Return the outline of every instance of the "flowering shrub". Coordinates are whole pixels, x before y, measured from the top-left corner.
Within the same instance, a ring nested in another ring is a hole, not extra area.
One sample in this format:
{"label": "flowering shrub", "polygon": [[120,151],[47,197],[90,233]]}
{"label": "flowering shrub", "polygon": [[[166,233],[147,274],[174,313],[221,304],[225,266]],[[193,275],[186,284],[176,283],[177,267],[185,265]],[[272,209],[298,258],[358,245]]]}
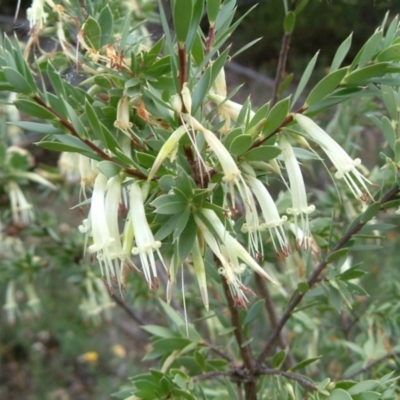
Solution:
{"label": "flowering shrub", "polygon": [[[327,367],[318,370],[311,364],[318,361],[318,344],[325,343],[324,357],[335,352],[326,345],[327,336],[321,331],[319,312],[342,313],[366,293],[357,280],[364,273],[350,260],[361,239],[388,227],[379,224],[380,211],[399,207],[397,173],[400,151],[398,135],[399,101],[398,93],[400,29],[397,17],[382,23],[348,66],[342,65],[351,44],[351,35],[340,46],[326,76],[301,99],[318,57],[312,58],[293,95],[278,99],[279,88],[284,71],[285,45],[271,100],[255,108],[249,99],[242,104],[232,101],[235,91],[228,93],[224,68],[231,61],[229,38],[242,19],[234,21],[236,0],[171,0],[172,28],[161,2],[158,11],[164,36],[154,40],[144,25],[145,13],[152,15],[152,2],[34,0],[27,12],[31,30],[28,44],[4,36],[0,52],[0,89],[6,93],[8,126],[1,149],[1,177],[11,212],[4,212],[5,224],[30,224],[35,216],[21,186],[31,180],[54,191],[55,186],[42,171],[32,171],[29,153],[11,143],[17,132],[30,131],[45,135],[37,146],[62,153],[59,167],[66,181],[80,181],[80,207],[86,215],[78,229],[84,242],[83,263],[91,266],[84,282],[88,298],[82,307],[88,315],[110,310],[111,301],[104,288],[123,294],[136,289],[129,284],[132,274],[142,274],[150,290],[158,290],[160,273],[167,275],[166,298],[168,304],[175,298],[177,280],[196,278],[209,327],[195,329],[189,309],[183,316],[166,303],[161,303],[172,324],[169,328],[153,325],[144,326],[155,338],[149,358],[161,358],[161,368],[133,378],[133,386],[116,394],[120,398],[244,398],[270,398],[361,399],[396,398],[395,378],[385,372],[359,383],[345,379],[363,374],[367,376],[379,357],[357,349],[350,338],[343,338],[336,350],[351,349],[360,357],[341,357],[340,372],[335,374]],[[366,98],[375,99],[368,116],[383,134],[382,164],[368,169],[355,154],[363,144],[343,129],[349,106]],[[15,282],[25,275],[18,268],[8,282],[5,306],[11,323],[16,317]],[[284,43],[293,32],[297,15],[306,6],[304,1],[286,8]],[[2,258],[13,263],[27,253],[15,237],[15,253],[2,250]],[[31,280],[24,284],[33,310],[40,307]],[[318,117],[331,108],[337,111],[326,129]],[[396,356],[394,338],[385,332],[391,347],[384,360]],[[40,41],[47,36],[55,43],[51,51],[43,51]],[[229,350],[214,337],[218,333],[228,335]],[[321,187],[323,174],[335,184]],[[204,18],[209,23],[206,34],[199,25]],[[230,320],[219,311],[226,302]],[[289,342],[287,329],[300,338]],[[2,226],[3,246],[10,239]],[[261,315],[264,304],[271,323]],[[105,286],[101,285],[94,268],[100,272]],[[36,260],[32,255],[29,270],[33,271]],[[207,336],[215,339],[216,344],[208,344]],[[311,189],[314,182],[321,192]],[[305,377],[295,372],[304,369]]]}

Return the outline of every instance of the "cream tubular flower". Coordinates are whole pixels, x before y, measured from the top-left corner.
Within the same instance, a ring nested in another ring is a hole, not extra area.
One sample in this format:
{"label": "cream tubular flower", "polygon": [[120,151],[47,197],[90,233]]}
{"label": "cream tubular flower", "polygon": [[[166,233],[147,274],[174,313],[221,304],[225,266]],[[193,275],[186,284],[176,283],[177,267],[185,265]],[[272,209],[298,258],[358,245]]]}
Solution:
{"label": "cream tubular flower", "polygon": [[201,252],[199,243],[199,239],[196,237],[194,245],[191,253],[192,257],[192,261],[196,276],[198,282],[203,303],[207,311],[209,310],[209,303],[207,287],[206,274],[204,262]]}
{"label": "cream tubular flower", "polygon": [[[221,121],[225,121],[225,123],[221,130],[221,132],[225,133],[229,131],[230,127],[230,120],[237,121],[240,113],[243,107],[243,105],[230,100],[226,100],[226,97],[216,93],[209,92],[207,95],[209,99],[218,105],[219,116]],[[249,112],[249,121],[253,118],[255,114],[251,109]]]}
{"label": "cream tubular flower", "polygon": [[181,93],[183,104],[185,107],[187,113],[191,114],[192,104],[192,99],[190,91],[188,87],[187,82],[185,82],[181,91]]}
{"label": "cream tubular flower", "polygon": [[194,129],[200,130],[203,133],[207,143],[216,156],[221,165],[222,169],[224,173],[223,181],[229,183],[231,186],[237,184],[241,180],[243,180],[241,173],[230,153],[217,137],[214,133],[205,128],[194,118],[190,116],[190,121]]}
{"label": "cream tubular flower", "polygon": [[30,26],[31,29],[37,26],[41,30],[46,22],[48,14],[44,11],[44,7],[46,3],[46,0],[33,0],[32,3],[31,8],[30,6],[27,10],[27,18],[29,22]]}
{"label": "cream tubular flower", "polygon": [[66,182],[71,183],[75,183],[80,180],[79,163],[79,154],[70,152],[61,152],[58,162],[58,167],[62,176],[65,178]]}
{"label": "cream tubular flower", "polygon": [[358,170],[357,167],[361,164],[361,160],[357,158],[353,160],[339,144],[333,139],[310,118],[301,114],[294,114],[294,119],[305,132],[323,149],[337,170],[335,176],[338,180],[343,178],[353,194],[358,200],[366,201],[368,196],[373,202],[374,200],[365,183],[372,184],[369,180],[364,177]]}
{"label": "cream tubular flower", "polygon": [[36,293],[34,286],[31,282],[27,282],[25,285],[25,289],[28,301],[27,302],[28,307],[32,310],[32,313],[36,316],[40,316],[41,314],[41,303],[39,298]]}
{"label": "cream tubular flower", "polygon": [[129,102],[127,96],[122,96],[118,103],[117,110],[117,118],[115,122],[114,121],[114,126],[123,131],[127,131],[133,126],[132,122],[130,122],[129,109]]}
{"label": "cream tubular flower", "polygon": [[[226,230],[224,226],[214,211],[206,209],[202,209],[201,212],[205,218],[206,218],[217,234],[219,239],[223,244],[232,256],[242,260],[246,265],[250,266],[253,270],[273,283],[278,284],[268,273],[266,273],[254,259],[239,242],[230,235]],[[201,222],[200,218],[196,217],[195,216],[196,222]],[[204,224],[202,224],[204,229]],[[211,236],[213,234],[210,232]],[[205,238],[206,242],[208,240]]]}
{"label": "cream tubular flower", "polygon": [[161,246],[161,242],[155,240],[146,218],[143,195],[140,186],[135,181],[130,187],[130,220],[132,224],[136,245],[132,249],[132,254],[139,256],[145,277],[149,285],[149,289],[155,289],[158,285],[156,263],[154,255],[154,252],[157,252],[159,258],[165,267],[162,257],[159,250]]}
{"label": "cream tubular flower", "polygon": [[[208,229],[201,219],[195,216],[195,220],[200,230],[205,241],[211,250],[218,259],[220,263],[220,266],[217,271],[224,277],[229,287],[229,289],[237,306],[244,306],[248,301],[245,292],[249,290],[243,285],[239,277],[235,275],[235,270],[239,269],[238,258],[236,254],[231,251],[229,254],[226,250],[226,246],[221,241],[218,243],[212,232]],[[230,234],[226,233],[226,237]],[[237,262],[236,268],[234,266]]]}
{"label": "cream tubular flower", "polygon": [[[117,217],[109,205],[106,211],[106,204],[105,199],[107,187],[108,179],[105,175],[99,173],[95,181],[92,195],[90,212],[88,220],[80,229],[81,231],[90,230],[93,240],[93,244],[88,247],[89,253],[95,253],[99,262],[102,274],[106,276],[108,284],[112,285],[112,278],[116,277],[120,286],[121,284],[119,262],[118,258],[121,254],[116,251],[118,244],[114,243],[119,239],[119,234],[113,233],[118,237],[116,238],[111,235],[109,225],[111,219]],[[107,195],[115,198],[114,192]],[[111,214],[107,216],[107,210]]]}
{"label": "cream tubular flower", "polygon": [[260,235],[258,231],[259,224],[257,211],[254,199],[236,163],[229,152],[215,134],[202,126],[198,121],[191,117],[190,120],[194,128],[200,130],[203,134],[207,143],[216,156],[222,168],[224,174],[223,181],[229,185],[229,189],[232,199],[232,204],[235,208],[235,187],[236,187],[243,202],[245,209],[245,218],[246,222],[243,226],[243,231],[249,234],[249,246],[253,254],[259,253]]}
{"label": "cream tubular flower", "polygon": [[111,259],[118,258],[122,260],[125,258],[122,250],[122,246],[119,229],[118,218],[119,208],[121,201],[121,178],[117,175],[108,180],[107,187],[107,193],[105,199],[105,209],[106,221],[109,231],[112,240],[110,248],[110,255]]}
{"label": "cream tubular flower", "polygon": [[5,304],[3,306],[4,311],[5,309],[7,321],[10,325],[14,325],[16,321],[16,315],[19,314],[19,311],[15,296],[15,281],[11,280],[7,285],[5,300]]}
{"label": "cream tubular flower", "polygon": [[78,157],[78,168],[81,181],[80,180],[81,189],[81,193],[83,193],[85,198],[86,186],[92,186],[94,183],[97,176],[99,172],[95,164],[95,161],[83,155],[79,154]]}
{"label": "cream tubular flower", "polygon": [[[293,215],[296,228],[296,232],[297,245],[300,247],[309,248],[311,235],[309,227],[309,223],[308,214],[312,213],[315,209],[315,205],[308,205],[307,200],[306,190],[303,177],[300,168],[299,164],[295,156],[294,151],[290,143],[282,136],[280,139],[280,146],[282,150],[282,154],[285,164],[289,179],[290,189],[292,200],[292,207],[287,209],[287,213]],[[301,221],[300,228],[298,223],[298,217]]]}
{"label": "cream tubular flower", "polygon": [[224,67],[222,67],[212,85],[212,87],[216,94],[225,98],[227,97],[227,89],[226,82],[225,71]]}
{"label": "cream tubular flower", "polygon": [[[268,229],[270,233],[272,242],[276,253],[286,256],[289,254],[289,246],[283,226],[283,225],[287,220],[287,216],[280,216],[276,205],[264,184],[256,178],[248,175],[247,180],[251,189],[255,196],[260,206],[264,221],[266,221],[259,227],[262,230]],[[276,243],[276,238],[280,248],[279,251]]]}
{"label": "cream tubular flower", "polygon": [[[230,100],[226,100],[226,97],[220,95],[215,93],[208,93],[208,98],[212,101],[217,104],[222,111],[232,119],[235,121],[237,120],[241,111],[243,107],[243,105],[232,101]],[[251,110],[250,109],[249,114],[250,120],[254,117],[255,113]]]}
{"label": "cream tubular flower", "polygon": [[33,208],[32,204],[28,202],[23,192],[20,187],[16,182],[10,181],[6,186],[6,190],[8,193],[11,205],[12,218],[15,223],[19,223],[28,224],[34,221],[34,217]]}
{"label": "cream tubular flower", "polygon": [[183,125],[177,129],[173,132],[163,145],[159,152],[153,165],[150,172],[147,180],[150,181],[154,176],[164,160],[173,152],[177,145],[178,145],[179,141],[186,132],[187,131],[186,127]]}

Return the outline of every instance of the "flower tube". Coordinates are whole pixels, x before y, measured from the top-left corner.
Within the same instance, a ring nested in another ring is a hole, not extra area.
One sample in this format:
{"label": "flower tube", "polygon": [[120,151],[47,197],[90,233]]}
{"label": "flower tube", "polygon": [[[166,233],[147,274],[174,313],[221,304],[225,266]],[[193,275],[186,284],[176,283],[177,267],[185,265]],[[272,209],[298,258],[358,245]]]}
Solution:
{"label": "flower tube", "polygon": [[[294,151],[290,143],[282,136],[280,139],[280,146],[282,150],[282,154],[285,164],[289,179],[290,189],[292,200],[292,207],[287,209],[287,213],[294,216],[294,220],[296,228],[296,234],[297,246],[308,249],[310,245],[310,239],[311,235],[309,227],[309,222],[308,215],[315,210],[315,205],[308,205],[305,185],[299,164],[295,156]],[[299,227],[298,218],[300,218],[301,223]]]}
{"label": "flower tube", "polygon": [[31,29],[35,27],[36,25],[41,30],[46,22],[48,14],[44,11],[44,7],[46,3],[46,0],[33,0],[31,7],[28,8],[26,12],[29,23]]}
{"label": "flower tube", "polygon": [[134,182],[130,187],[130,220],[132,225],[136,245],[132,249],[132,254],[139,256],[145,277],[149,285],[149,289],[155,289],[158,284],[156,263],[154,255],[154,252],[157,252],[159,258],[165,267],[162,257],[159,250],[161,246],[161,242],[154,239],[152,232],[148,224],[146,217],[142,192],[138,183]]}
{"label": "flower tube", "polygon": [[[249,175],[246,179],[260,206],[263,218],[265,222],[260,225],[260,230],[268,229],[270,234],[273,245],[276,253],[285,256],[289,255],[289,246],[283,226],[283,225],[287,220],[287,216],[280,216],[277,208],[269,192],[262,182],[261,182],[256,178]],[[276,244],[276,240],[278,241],[280,249],[279,250]]]}
{"label": "flower tube", "polygon": [[373,184],[358,171],[357,166],[361,165],[361,160],[357,158],[353,160],[341,146],[326,132],[322,129],[310,118],[301,114],[294,114],[294,119],[299,125],[325,152],[337,170],[334,176],[338,179],[344,179],[353,195],[359,200],[366,201],[367,195],[372,201],[374,200],[365,183]]}

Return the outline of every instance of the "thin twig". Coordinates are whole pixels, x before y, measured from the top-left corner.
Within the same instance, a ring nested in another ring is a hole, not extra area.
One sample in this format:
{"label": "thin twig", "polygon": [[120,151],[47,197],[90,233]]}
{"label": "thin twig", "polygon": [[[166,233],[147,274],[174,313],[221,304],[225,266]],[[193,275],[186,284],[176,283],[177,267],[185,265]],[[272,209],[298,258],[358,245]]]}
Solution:
{"label": "thin twig", "polygon": [[[265,307],[269,317],[270,322],[272,329],[276,329],[278,323],[278,319],[276,311],[274,306],[273,301],[268,288],[264,280],[260,275],[255,273],[255,280],[261,294],[261,296],[265,301]],[[286,357],[284,366],[288,369],[295,365],[295,361],[292,353],[289,351]],[[280,331],[277,341],[281,349],[288,348],[288,344],[285,338]]]}
{"label": "thin twig", "polygon": [[231,373],[230,371],[213,371],[205,373],[195,376],[193,379],[194,382],[202,380],[214,379],[222,377],[228,377],[232,374]]}
{"label": "thin twig", "polygon": [[246,340],[242,327],[238,308],[235,304],[229,289],[229,287],[225,279],[222,276],[222,284],[226,298],[227,298],[228,306],[231,316],[231,320],[232,324],[235,329],[234,333],[235,335],[236,341],[239,347],[243,362],[246,368],[250,370],[254,368],[254,359],[252,354],[250,345],[243,346]]}
{"label": "thin twig", "polygon": [[262,367],[258,369],[257,370],[257,374],[264,375],[275,375],[282,376],[286,378],[297,382],[305,388],[313,390],[317,390],[317,388],[315,384],[306,378],[300,375],[275,369],[265,368],[267,367]]}
{"label": "thin twig", "polygon": [[233,359],[230,357],[224,352],[212,344],[207,342],[203,342],[204,346],[208,348],[216,354],[220,356],[222,358],[231,363],[233,362]]}
{"label": "thin twig", "polygon": [[[300,385],[309,390],[317,390],[317,386],[313,382],[306,378],[298,374],[293,373],[269,368],[263,366],[256,369],[255,375],[259,376],[266,375],[272,376],[273,375],[277,376],[281,376],[290,380],[298,382]],[[194,382],[203,380],[216,379],[222,377],[229,377],[234,379],[238,374],[238,370],[235,368],[233,368],[229,371],[213,371],[201,374],[194,377],[193,380]]]}
{"label": "thin twig", "polygon": [[114,293],[111,293],[110,296],[115,302],[115,303],[123,309],[129,316],[132,319],[136,322],[141,326],[145,324],[144,320],[135,313],[126,303],[122,298]]}
{"label": "thin twig", "polygon": [[101,149],[92,142],[90,140],[82,138],[78,133],[70,121],[66,120],[64,117],[51,107],[46,104],[38,95],[33,95],[32,99],[38,104],[53,114],[64,127],[67,128],[72,135],[80,140],[84,143],[90,148],[99,156],[104,160],[110,161],[119,166],[120,166],[123,171],[124,172],[129,175],[134,176],[140,179],[147,179],[147,176],[139,171],[131,168],[127,168],[122,165],[116,160]]}
{"label": "thin twig", "polygon": [[389,353],[367,364],[367,365],[360,369],[350,374],[345,376],[346,379],[352,379],[358,375],[362,373],[366,372],[377,365],[386,360],[394,358],[400,356],[400,352],[395,352],[393,353]]}
{"label": "thin twig", "polygon": [[[299,292],[293,296],[291,301],[279,321],[277,325],[257,359],[257,361],[261,363],[269,354],[273,346],[278,339],[283,328],[291,316],[294,310],[303,299],[304,293]],[[318,280],[321,273],[329,263],[328,259],[331,254],[340,249],[358,232],[359,232],[368,221],[362,221],[362,220],[356,224],[341,238],[330,252],[326,255],[325,259],[318,264],[313,271],[307,281],[308,287],[311,288]],[[382,198],[380,202],[382,205],[393,199],[400,193],[400,186],[395,186],[384,196]]]}
{"label": "thin twig", "polygon": [[252,373],[255,366],[255,361],[252,352],[250,344],[245,345],[245,337],[240,320],[240,317],[238,309],[230,292],[228,284],[223,276],[221,280],[231,317],[232,324],[235,329],[234,333],[244,365],[246,378],[244,384],[245,396],[246,400],[257,400],[257,389],[256,380],[253,378]]}
{"label": "thin twig", "polygon": [[279,58],[273,89],[271,100],[271,108],[277,102],[278,98],[278,94],[281,82],[285,72],[286,68],[287,58],[290,46],[291,37],[291,33],[285,33],[283,37]]}
{"label": "thin twig", "polygon": [[[271,107],[277,102],[280,85],[286,69],[287,59],[289,51],[291,38],[293,30],[290,32],[285,32],[284,37],[283,35],[282,42],[279,57],[277,69],[273,88],[273,92],[271,100]],[[295,11],[297,7],[298,0],[291,1],[290,10],[291,12]]]}

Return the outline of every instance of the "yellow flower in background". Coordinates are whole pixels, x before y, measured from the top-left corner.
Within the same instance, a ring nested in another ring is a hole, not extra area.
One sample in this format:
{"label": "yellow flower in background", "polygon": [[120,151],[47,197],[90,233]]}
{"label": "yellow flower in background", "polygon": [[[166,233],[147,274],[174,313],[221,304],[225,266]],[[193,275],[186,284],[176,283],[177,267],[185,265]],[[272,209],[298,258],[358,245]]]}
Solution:
{"label": "yellow flower in background", "polygon": [[93,351],[89,351],[78,357],[79,361],[84,362],[91,364],[96,364],[99,358],[99,354],[98,353]]}
{"label": "yellow flower in background", "polygon": [[116,357],[122,358],[126,357],[126,350],[123,346],[119,344],[116,344],[112,346],[112,351]]}

